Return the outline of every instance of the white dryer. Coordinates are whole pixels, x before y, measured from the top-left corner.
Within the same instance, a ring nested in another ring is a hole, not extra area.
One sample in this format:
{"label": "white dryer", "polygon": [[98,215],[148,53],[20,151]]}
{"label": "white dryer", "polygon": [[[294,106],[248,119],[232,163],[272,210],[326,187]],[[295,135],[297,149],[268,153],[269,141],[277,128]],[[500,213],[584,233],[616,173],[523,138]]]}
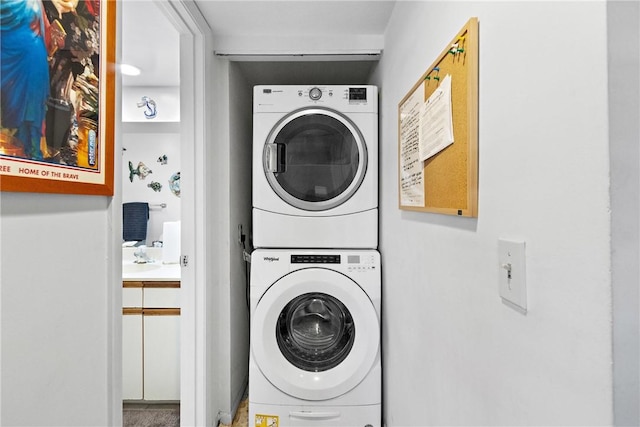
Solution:
{"label": "white dryer", "polygon": [[381,367],[380,334],[381,278],[379,253],[374,250],[305,250],[259,249],[252,253],[250,296],[251,315],[249,385],[249,425],[263,426],[381,426]]}
{"label": "white dryer", "polygon": [[348,86],[254,86],[253,155],[253,247],[275,248],[378,248],[378,92],[375,86],[352,85]]}

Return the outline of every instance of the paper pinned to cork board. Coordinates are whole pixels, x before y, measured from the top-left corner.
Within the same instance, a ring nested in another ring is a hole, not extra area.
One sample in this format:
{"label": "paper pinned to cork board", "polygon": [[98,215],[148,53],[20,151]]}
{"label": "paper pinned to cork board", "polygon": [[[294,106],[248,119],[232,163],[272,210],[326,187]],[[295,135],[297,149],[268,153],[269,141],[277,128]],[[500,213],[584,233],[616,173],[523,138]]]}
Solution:
{"label": "paper pinned to cork board", "polygon": [[454,142],[453,129],[451,91],[452,80],[450,75],[447,75],[438,87],[422,105],[420,113],[419,138],[419,157],[421,161],[426,160],[443,150]]}
{"label": "paper pinned to cork board", "polygon": [[419,85],[413,93],[400,107],[400,154],[399,158],[400,176],[400,204],[403,206],[413,206],[424,207],[424,184],[423,163],[419,158],[419,135],[420,113],[424,98],[424,85]]}

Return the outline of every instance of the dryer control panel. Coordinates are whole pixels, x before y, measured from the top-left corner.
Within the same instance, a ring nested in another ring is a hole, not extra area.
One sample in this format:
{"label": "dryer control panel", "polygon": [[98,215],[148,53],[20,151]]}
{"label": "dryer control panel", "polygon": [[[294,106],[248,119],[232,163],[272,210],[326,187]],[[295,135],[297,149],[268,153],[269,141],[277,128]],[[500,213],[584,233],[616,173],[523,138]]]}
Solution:
{"label": "dryer control panel", "polygon": [[[368,98],[367,95],[367,86],[363,86],[359,87],[341,87],[337,88],[329,87],[320,87],[300,88],[297,92],[299,97],[307,97],[314,102],[320,100],[325,93],[329,97],[333,97],[335,93],[342,95],[342,99],[349,102],[357,102],[366,103]],[[271,89],[263,89],[263,93],[270,93]]]}
{"label": "dryer control panel", "polygon": [[275,112],[288,113],[301,108],[322,107],[336,110],[343,113],[358,112],[378,113],[378,90],[376,86],[368,85],[260,85],[254,87],[254,113],[266,113]]}

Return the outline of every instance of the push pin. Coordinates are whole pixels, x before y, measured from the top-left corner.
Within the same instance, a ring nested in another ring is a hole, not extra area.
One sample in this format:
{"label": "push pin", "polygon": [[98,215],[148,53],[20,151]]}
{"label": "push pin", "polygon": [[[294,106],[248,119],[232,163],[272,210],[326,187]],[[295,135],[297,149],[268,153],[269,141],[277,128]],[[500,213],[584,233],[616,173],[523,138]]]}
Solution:
{"label": "push pin", "polygon": [[449,49],[449,53],[456,55],[455,54],[463,53],[464,51],[464,49],[460,47],[459,47],[458,43],[456,43],[452,45],[450,51]]}

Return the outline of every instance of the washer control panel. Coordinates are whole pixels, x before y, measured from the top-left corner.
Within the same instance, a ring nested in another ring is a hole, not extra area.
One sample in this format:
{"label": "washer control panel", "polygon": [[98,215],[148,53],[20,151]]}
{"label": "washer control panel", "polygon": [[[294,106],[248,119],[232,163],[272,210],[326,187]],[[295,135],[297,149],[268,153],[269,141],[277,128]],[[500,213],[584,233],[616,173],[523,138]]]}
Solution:
{"label": "washer control panel", "polygon": [[292,254],[290,259],[291,264],[334,264],[338,265],[343,264],[346,268],[348,272],[360,272],[376,270],[376,259],[374,255],[352,254],[339,255],[335,254]]}
{"label": "washer control panel", "polygon": [[302,254],[298,255],[293,253],[291,256],[291,263],[294,264],[341,264],[341,256],[339,255],[308,254]]}
{"label": "washer control panel", "polygon": [[346,256],[347,270],[349,272],[364,272],[369,271],[376,270],[376,258],[372,255],[355,254]]}

